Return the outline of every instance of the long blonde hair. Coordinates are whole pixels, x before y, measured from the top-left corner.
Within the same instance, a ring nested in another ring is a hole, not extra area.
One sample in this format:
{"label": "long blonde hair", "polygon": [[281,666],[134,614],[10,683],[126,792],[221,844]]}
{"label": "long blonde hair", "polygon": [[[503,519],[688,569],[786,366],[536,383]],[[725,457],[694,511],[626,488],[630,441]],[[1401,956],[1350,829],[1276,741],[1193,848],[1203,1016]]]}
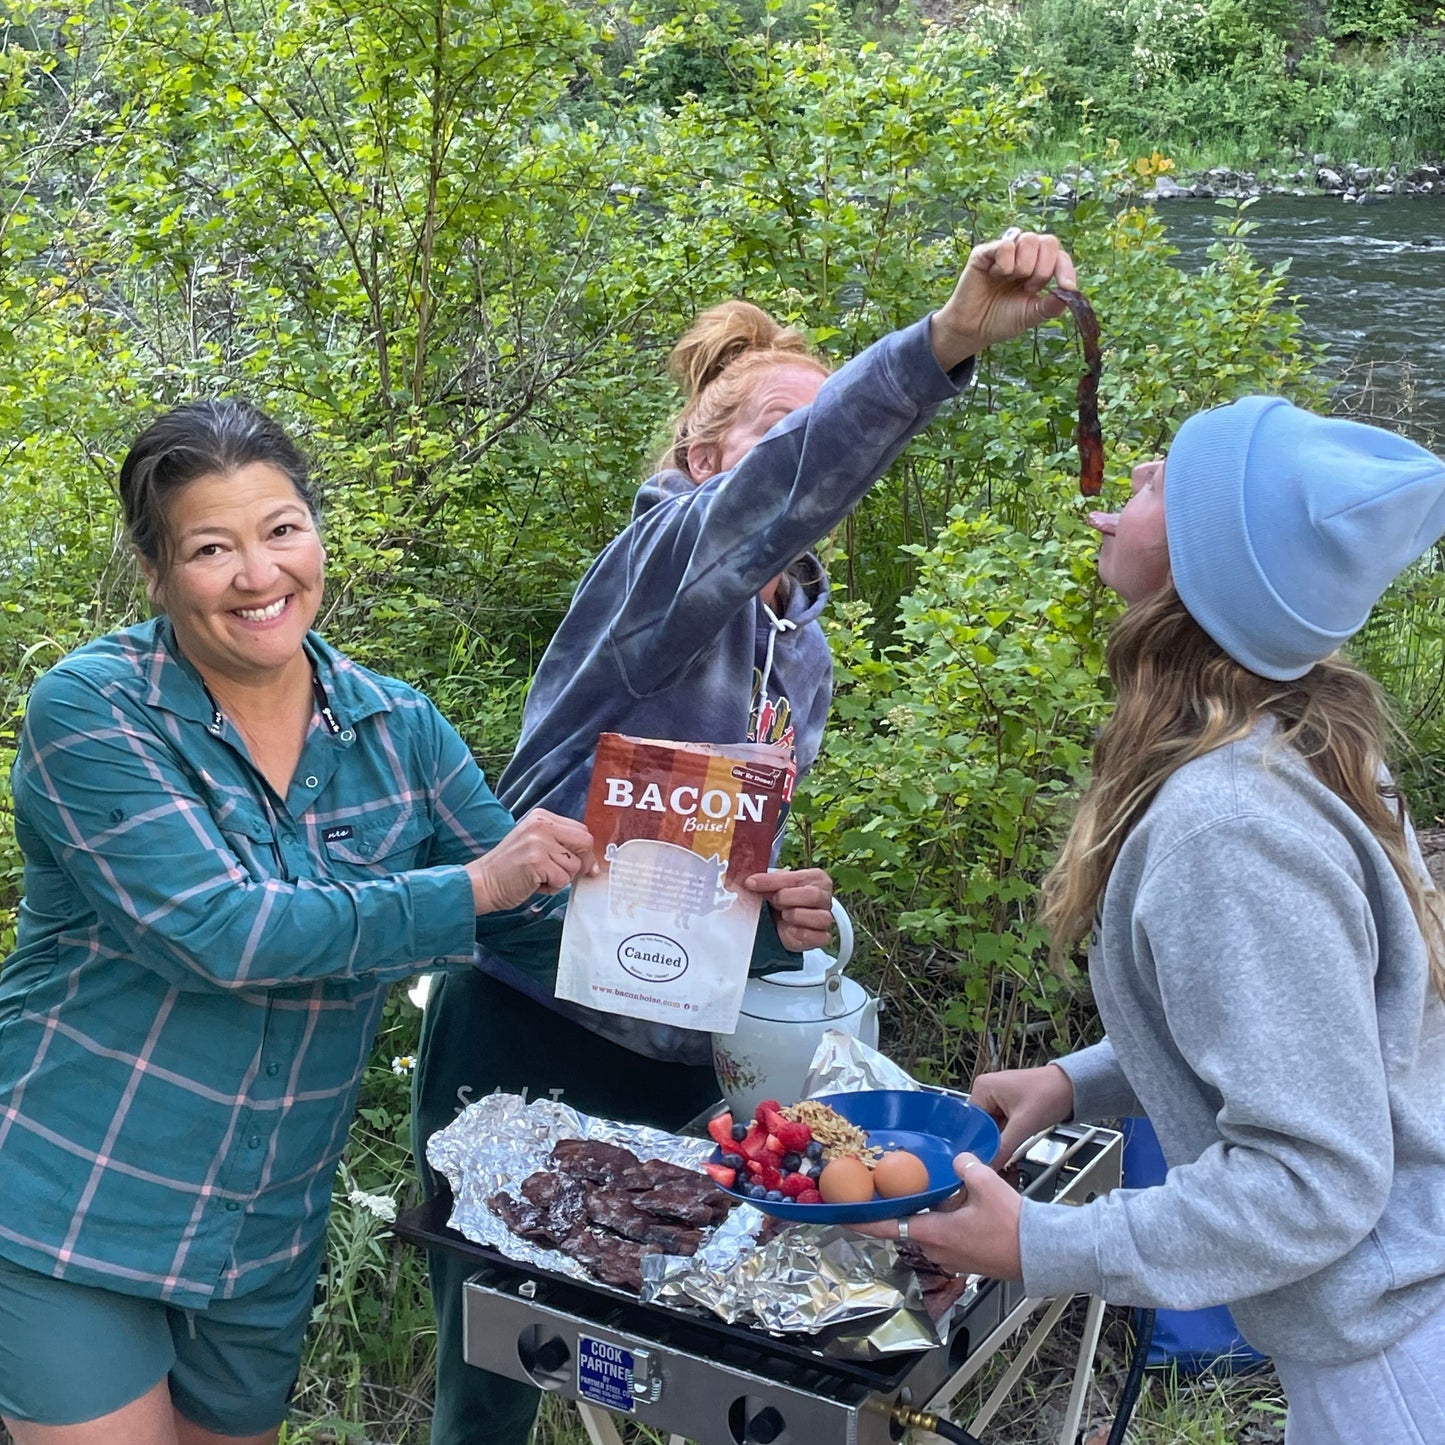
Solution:
{"label": "long blonde hair", "polygon": [[781,364],[813,366],[825,377],[831,369],[811,352],[802,334],[779,323],[754,304],[735,299],[702,312],[672,350],[667,368],[687,400],[672,422],[670,439],[657,462],[658,469],[671,468],[692,476],[687,460],[688,448],[695,443],[711,446],[722,439],[751,395],[761,373]]}
{"label": "long blonde hair", "polygon": [[1428,947],[1432,983],[1445,998],[1445,946],[1435,896],[1416,872],[1408,843],[1404,804],[1397,790],[1381,783],[1387,741],[1397,735],[1386,700],[1373,680],[1341,656],[1327,657],[1297,681],[1272,681],[1249,671],[1229,657],[1192,618],[1172,585],[1130,607],[1109,638],[1106,663],[1117,692],[1117,703],[1096,744],[1093,773],[1058,859],[1043,883],[1042,919],[1057,963],[1088,933],[1121,846],[1168,778],[1189,761],[1247,736],[1266,714],[1278,720],[1280,741],[1300,754],[1317,778],[1350,806],[1378,841],[1403,886]]}

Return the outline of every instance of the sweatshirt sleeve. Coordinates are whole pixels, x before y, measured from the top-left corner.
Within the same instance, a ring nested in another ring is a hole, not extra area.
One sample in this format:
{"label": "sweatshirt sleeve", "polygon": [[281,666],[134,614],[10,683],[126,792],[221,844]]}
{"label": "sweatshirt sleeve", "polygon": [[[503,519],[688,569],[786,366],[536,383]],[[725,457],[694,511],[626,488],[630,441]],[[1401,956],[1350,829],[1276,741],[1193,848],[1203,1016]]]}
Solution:
{"label": "sweatshirt sleeve", "polygon": [[1053,1061],[1068,1075],[1074,1090],[1074,1120],[1095,1121],[1106,1118],[1140,1115],[1144,1112],[1118,1061],[1111,1042],[1107,1038],[1097,1044]]}
{"label": "sweatshirt sleeve", "polygon": [[253,989],[365,975],[395,978],[471,955],[474,918],[470,878],[461,866],[438,866],[365,881],[255,879],[243,865],[171,744],[112,703],[92,680],[62,666],[45,675],[32,691],[13,779],[17,816],[104,926],[116,934],[136,960],[181,988]]}
{"label": "sweatshirt sleeve", "polygon": [[1188,1309],[1254,1297],[1311,1275],[1364,1240],[1384,1210],[1392,1179],[1391,1125],[1384,1064],[1378,1047],[1373,986],[1378,941],[1365,890],[1306,833],[1275,818],[1247,816],[1218,821],[1187,836],[1143,878],[1131,920],[1141,988],[1155,982],[1170,1045],[1218,1103],[1218,1134],[1194,1161],[1174,1167],[1157,1188],[1116,1191],[1081,1208],[1024,1202],[1019,1228],[1025,1285],[1032,1295],[1090,1291],[1117,1303]]}
{"label": "sweatshirt sleeve", "polygon": [[812,404],[786,417],[730,471],[701,485],[694,494],[660,503],[634,529],[625,596],[612,623],[608,637],[621,673],[636,697],[651,694],[694,660],[738,609],[848,514],[943,402],[957,395],[972,375],[972,360],[945,374],[932,353],[928,318],[878,341],[828,378]]}

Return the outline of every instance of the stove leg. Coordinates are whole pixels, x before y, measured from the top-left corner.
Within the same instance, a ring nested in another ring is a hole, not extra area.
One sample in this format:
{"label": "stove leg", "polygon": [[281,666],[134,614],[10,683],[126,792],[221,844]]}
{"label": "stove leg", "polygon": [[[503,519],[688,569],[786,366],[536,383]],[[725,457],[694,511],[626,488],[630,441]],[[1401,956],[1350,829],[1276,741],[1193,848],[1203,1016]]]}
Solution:
{"label": "stove leg", "polygon": [[[576,1406],[591,1445],[622,1445],[622,1441],[611,1412],[585,1402],[577,1401]],[[668,1445],[689,1445],[684,1437],[674,1434],[668,1437]]]}
{"label": "stove leg", "polygon": [[1070,1297],[1064,1296],[1054,1300],[1015,1353],[1008,1367],[969,1425],[970,1432],[977,1435],[985,1429],[1052,1331],[1068,1305]]}
{"label": "stove leg", "polygon": [[1101,1296],[1091,1296],[1086,1314],[1075,1372],[1063,1426],[1059,1439],[1059,1445],[1072,1445],[1077,1440],[1086,1400],[1087,1391],[1093,1372],[1097,1347],[1102,1325],[1105,1303]]}
{"label": "stove leg", "polygon": [[578,1402],[577,1407],[584,1428],[591,1445],[622,1445],[621,1437],[612,1419],[610,1412],[584,1402]]}
{"label": "stove leg", "polygon": [[[981,1434],[1059,1321],[1073,1296],[1055,1297],[1016,1351],[1005,1371],[967,1428],[972,1434]],[[975,1350],[963,1367],[937,1390],[925,1408],[946,1413],[955,1398],[1020,1328],[1031,1313],[1045,1301],[1028,1298],[1020,1303]],[[1104,1299],[1093,1295],[1089,1300],[1059,1445],[1075,1445],[1083,1413],[1088,1386],[1092,1376],[1104,1309]]]}

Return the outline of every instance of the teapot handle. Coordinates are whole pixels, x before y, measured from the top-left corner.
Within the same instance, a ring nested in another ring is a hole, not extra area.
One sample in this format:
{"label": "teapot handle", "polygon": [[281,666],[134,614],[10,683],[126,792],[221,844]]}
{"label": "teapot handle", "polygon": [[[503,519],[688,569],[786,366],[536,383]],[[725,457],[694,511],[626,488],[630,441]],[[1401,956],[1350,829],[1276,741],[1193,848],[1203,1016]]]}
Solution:
{"label": "teapot handle", "polygon": [[854,932],[850,917],[841,902],[835,896],[831,902],[831,912],[839,933],[839,950],[837,958],[837,967],[840,972],[845,969],[852,956],[854,945]]}
{"label": "teapot handle", "polygon": [[841,984],[842,974],[853,952],[854,934],[850,918],[841,903],[835,897],[832,901],[832,913],[839,932],[839,953],[828,965],[824,975],[824,1016],[829,1018],[840,1017],[847,1013]]}

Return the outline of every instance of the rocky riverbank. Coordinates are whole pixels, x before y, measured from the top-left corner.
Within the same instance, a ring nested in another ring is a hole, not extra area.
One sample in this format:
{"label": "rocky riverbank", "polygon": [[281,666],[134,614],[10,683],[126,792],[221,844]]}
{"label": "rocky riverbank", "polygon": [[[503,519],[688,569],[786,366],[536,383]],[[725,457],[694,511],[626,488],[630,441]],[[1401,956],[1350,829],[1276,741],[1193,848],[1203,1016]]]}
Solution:
{"label": "rocky riverbank", "polygon": [[[1221,199],[1242,200],[1267,194],[1304,195],[1332,194],[1347,203],[1374,204],[1396,195],[1445,194],[1445,166],[1430,165],[1375,167],[1362,165],[1354,161],[1335,162],[1322,154],[1307,161],[1302,159],[1291,169],[1272,167],[1251,171],[1219,166],[1178,179],[1169,175],[1155,175],[1139,194],[1140,199],[1153,202],[1175,199]],[[1081,191],[1094,191],[1095,176],[1087,169],[1073,176],[1066,174],[1052,178],[1050,193],[1055,200],[1070,201]],[[1013,194],[1025,197],[1039,192],[1042,176],[1030,173],[1015,180]]]}
{"label": "rocky riverbank", "polygon": [[1396,166],[1372,167],[1353,162],[1333,163],[1324,155],[1315,155],[1309,163],[1302,163],[1287,172],[1274,168],[1253,172],[1217,167],[1180,181],[1168,176],[1156,177],[1150,189],[1142,194],[1146,200],[1209,198],[1241,199],[1272,193],[1300,195],[1320,193],[1339,196],[1343,201],[1364,204],[1394,195],[1445,192],[1445,169],[1431,165],[1420,165],[1405,169]]}

